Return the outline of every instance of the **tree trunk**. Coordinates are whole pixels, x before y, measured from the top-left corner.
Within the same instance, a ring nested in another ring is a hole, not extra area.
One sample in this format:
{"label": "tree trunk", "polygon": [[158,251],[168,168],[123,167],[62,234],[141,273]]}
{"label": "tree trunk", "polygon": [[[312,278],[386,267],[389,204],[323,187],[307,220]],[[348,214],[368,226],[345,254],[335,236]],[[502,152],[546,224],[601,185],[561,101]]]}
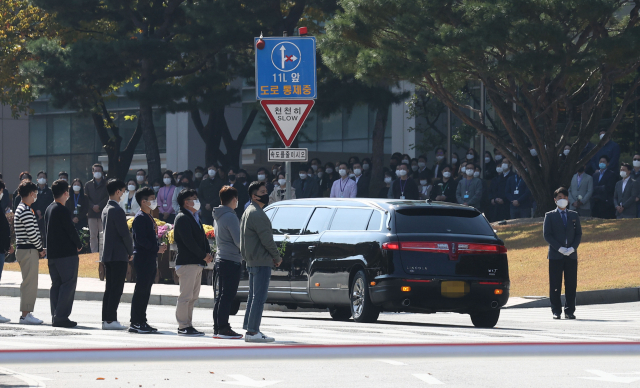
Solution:
{"label": "tree trunk", "polygon": [[161,161],[157,138],[153,121],[153,110],[151,105],[145,101],[140,101],[140,118],[142,133],[142,137],[145,143],[145,150],[148,167],[148,175],[149,181],[160,180],[162,175],[161,166]]}
{"label": "tree trunk", "polygon": [[141,120],[138,120],[137,127],[127,145],[125,149],[120,154],[118,162],[117,179],[125,180],[128,173],[131,165],[132,159],[135,153],[135,150],[142,136]]}
{"label": "tree trunk", "polygon": [[386,126],[388,117],[389,105],[377,109],[376,114],[375,124],[372,137],[372,173],[370,187],[370,193],[377,195],[378,191],[382,188],[384,179],[384,141]]}

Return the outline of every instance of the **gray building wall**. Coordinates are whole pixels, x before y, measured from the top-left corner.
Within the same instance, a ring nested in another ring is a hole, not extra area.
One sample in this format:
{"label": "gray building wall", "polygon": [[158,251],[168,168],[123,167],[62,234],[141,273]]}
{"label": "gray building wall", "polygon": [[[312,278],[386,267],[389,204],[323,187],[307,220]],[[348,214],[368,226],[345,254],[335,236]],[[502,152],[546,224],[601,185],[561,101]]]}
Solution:
{"label": "gray building wall", "polygon": [[2,106],[0,110],[0,172],[9,192],[12,193],[17,187],[19,183],[19,172],[29,169],[29,122],[28,117],[24,115],[18,119],[14,119],[11,115],[10,107],[6,106]]}

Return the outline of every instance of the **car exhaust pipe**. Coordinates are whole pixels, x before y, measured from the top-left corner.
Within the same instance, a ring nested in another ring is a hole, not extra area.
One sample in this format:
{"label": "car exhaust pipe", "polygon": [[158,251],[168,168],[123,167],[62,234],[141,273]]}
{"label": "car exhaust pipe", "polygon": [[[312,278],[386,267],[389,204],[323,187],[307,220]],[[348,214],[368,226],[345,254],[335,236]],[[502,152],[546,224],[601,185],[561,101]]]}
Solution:
{"label": "car exhaust pipe", "polygon": [[402,301],[402,305],[405,307],[408,307],[410,304],[410,299],[405,299]]}
{"label": "car exhaust pipe", "polygon": [[498,302],[496,301],[492,301],[491,304],[491,308],[495,309],[496,308],[498,307]]}

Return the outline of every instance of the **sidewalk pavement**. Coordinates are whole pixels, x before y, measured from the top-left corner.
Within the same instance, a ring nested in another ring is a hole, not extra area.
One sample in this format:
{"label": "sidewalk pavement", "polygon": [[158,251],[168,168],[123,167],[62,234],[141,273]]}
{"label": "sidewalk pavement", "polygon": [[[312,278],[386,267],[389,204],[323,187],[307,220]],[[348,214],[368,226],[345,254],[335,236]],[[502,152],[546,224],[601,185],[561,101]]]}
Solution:
{"label": "sidewalk pavement", "polygon": [[[577,305],[602,304],[633,302],[640,301],[640,288],[624,288],[618,289],[586,291],[578,292],[576,298]],[[100,301],[102,300],[105,283],[95,278],[78,278],[75,300]],[[172,284],[153,284],[149,305],[176,305],[179,294],[179,286]],[[14,271],[3,271],[0,283],[0,296],[20,297],[21,273]],[[549,298],[540,296],[531,296],[527,297],[510,297],[508,303],[504,308],[527,308],[550,307]],[[204,285],[201,289],[199,298],[194,307],[213,308],[214,302],[213,287]],[[49,298],[49,290],[51,286],[50,275],[40,273],[38,283],[38,298]],[[131,304],[135,283],[125,283],[121,302]],[[288,311],[287,307],[278,305],[265,304],[265,310],[278,311]],[[298,309],[302,311],[325,311],[316,309]],[[244,302],[240,308],[244,309]],[[562,297],[564,303],[564,295]]]}

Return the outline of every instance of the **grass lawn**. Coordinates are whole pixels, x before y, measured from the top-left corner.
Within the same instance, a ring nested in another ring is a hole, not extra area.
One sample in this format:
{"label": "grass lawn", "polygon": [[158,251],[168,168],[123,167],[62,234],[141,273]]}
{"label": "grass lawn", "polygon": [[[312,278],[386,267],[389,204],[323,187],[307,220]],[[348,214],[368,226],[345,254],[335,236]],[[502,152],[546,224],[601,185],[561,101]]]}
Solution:
{"label": "grass lawn", "polygon": [[[633,287],[640,287],[640,220],[632,219],[628,220],[590,220],[582,223],[583,233],[582,242],[578,251],[579,256],[578,279],[578,291]],[[500,238],[504,240],[508,250],[511,285],[511,296],[525,296],[529,295],[548,296],[548,264],[547,255],[548,247],[542,235],[542,223],[530,225],[508,225],[495,227]],[[79,276],[98,278],[98,253],[81,255],[80,260]],[[18,263],[5,264],[4,270],[19,271]],[[48,273],[47,260],[40,260],[40,273]]]}

